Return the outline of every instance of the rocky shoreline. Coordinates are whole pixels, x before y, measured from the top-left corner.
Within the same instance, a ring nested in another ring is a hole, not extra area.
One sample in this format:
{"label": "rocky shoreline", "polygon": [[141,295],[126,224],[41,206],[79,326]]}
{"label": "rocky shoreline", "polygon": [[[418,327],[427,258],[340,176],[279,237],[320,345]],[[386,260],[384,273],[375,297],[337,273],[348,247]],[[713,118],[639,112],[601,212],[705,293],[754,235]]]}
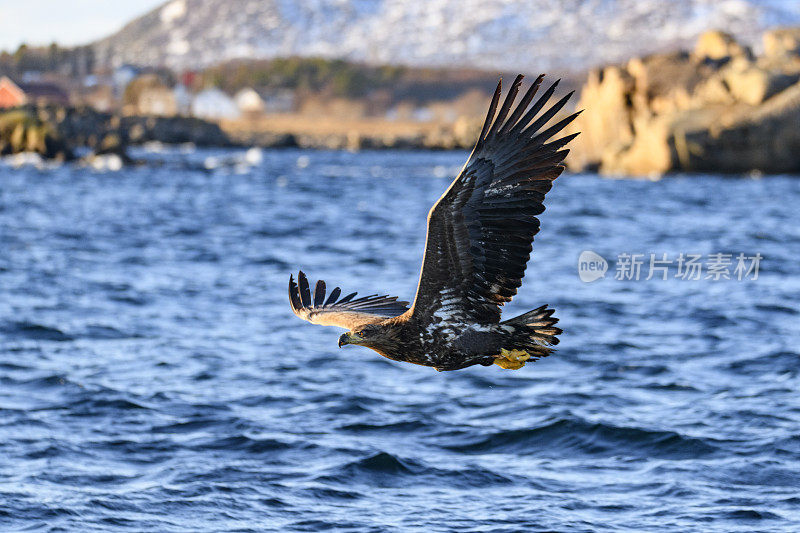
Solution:
{"label": "rocky shoreline", "polygon": [[[754,173],[800,173],[800,28],[768,31],[764,36],[764,53],[758,57],[728,34],[714,31],[701,36],[693,51],[651,55],[590,72],[576,107],[584,110],[569,132],[580,131],[565,162],[573,171],[598,171],[602,174],[651,177],[673,172]],[[88,157],[115,154],[123,164],[131,162],[126,147],[154,141],[166,144],[192,143],[196,146],[329,149],[471,149],[482,122],[481,117],[461,117],[453,123],[403,123],[376,118],[345,120],[324,116],[278,115],[261,120],[215,123],[188,117],[128,116],[75,107],[20,107],[0,113],[0,156],[33,151],[46,159],[69,160],[88,148]]]}
{"label": "rocky shoreline", "polygon": [[89,158],[98,155],[117,154],[125,164],[132,162],[127,154],[127,147],[156,141],[165,144],[192,144],[203,147],[298,148],[332,150],[390,149],[470,149],[481,124],[477,120],[461,119],[453,126],[421,126],[413,131],[398,134],[391,131],[393,123],[377,121],[367,129],[343,127],[340,131],[269,129],[224,125],[189,117],[124,116],[116,114],[99,112],[87,107],[29,106],[14,109],[0,113],[0,156],[29,152],[36,153],[46,159],[66,161],[75,160],[75,153],[87,148],[90,152]]}
{"label": "rocky shoreline", "polygon": [[83,148],[90,150],[90,156],[116,154],[126,163],[131,161],[127,154],[127,147],[154,141],[169,144],[193,143],[198,146],[209,146],[222,147],[235,145],[217,124],[194,118],[186,117],[123,116],[116,114],[99,112],[87,107],[40,106],[24,106],[0,113],[0,156],[28,152],[33,152],[47,159],[68,161],[76,158],[76,152]]}
{"label": "rocky shoreline", "polygon": [[[460,118],[454,125],[422,123],[398,132],[394,122],[382,120],[361,120],[358,124],[351,126],[345,122],[333,129],[322,127],[277,126],[264,127],[222,123],[223,130],[235,144],[243,146],[253,146],[263,148],[283,148],[287,147],[307,149],[336,150],[374,150],[389,149],[410,150],[414,149],[433,150],[471,149],[482,125],[479,119]],[[296,122],[309,122],[308,117],[302,117]]]}

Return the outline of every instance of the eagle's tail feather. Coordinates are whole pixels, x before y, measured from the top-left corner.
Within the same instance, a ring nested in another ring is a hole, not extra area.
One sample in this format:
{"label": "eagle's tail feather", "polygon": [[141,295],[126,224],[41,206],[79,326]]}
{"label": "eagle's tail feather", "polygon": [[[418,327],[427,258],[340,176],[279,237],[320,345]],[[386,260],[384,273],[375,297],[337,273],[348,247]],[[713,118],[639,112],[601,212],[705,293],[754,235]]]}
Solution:
{"label": "eagle's tail feather", "polygon": [[529,360],[534,361],[547,356],[553,351],[553,346],[559,343],[557,336],[563,331],[555,325],[559,320],[551,315],[555,312],[545,305],[538,308],[508,320],[500,323],[501,327],[508,335],[508,340],[504,343],[500,354],[495,360],[495,364],[508,369],[519,369]]}

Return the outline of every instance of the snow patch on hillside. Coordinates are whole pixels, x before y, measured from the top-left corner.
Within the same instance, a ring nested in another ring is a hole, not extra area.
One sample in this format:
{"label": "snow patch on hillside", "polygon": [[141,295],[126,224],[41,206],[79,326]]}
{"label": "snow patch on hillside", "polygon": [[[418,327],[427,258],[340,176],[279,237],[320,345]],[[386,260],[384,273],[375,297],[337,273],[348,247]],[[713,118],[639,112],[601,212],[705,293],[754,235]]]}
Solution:
{"label": "snow patch on hillside", "polygon": [[167,26],[183,17],[186,13],[187,8],[186,4],[186,0],[174,0],[161,8],[160,15],[161,22]]}

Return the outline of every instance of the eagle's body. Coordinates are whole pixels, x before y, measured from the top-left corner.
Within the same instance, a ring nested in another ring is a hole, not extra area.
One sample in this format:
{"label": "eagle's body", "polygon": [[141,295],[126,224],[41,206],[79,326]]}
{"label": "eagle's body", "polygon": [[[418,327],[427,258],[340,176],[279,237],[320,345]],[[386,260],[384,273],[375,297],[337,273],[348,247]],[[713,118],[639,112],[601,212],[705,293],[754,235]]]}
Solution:
{"label": "eagle's body", "polygon": [[433,367],[439,370],[455,370],[477,364],[491,365],[495,355],[501,352],[503,335],[498,325],[483,327],[476,324],[464,324],[457,330],[446,330],[436,327],[421,328],[412,319],[402,316],[386,322],[386,336],[391,341],[382,343],[371,348],[387,358]]}
{"label": "eagle's body", "polygon": [[558,341],[553,310],[544,306],[501,323],[500,306],[511,300],[521,282],[532,248],[532,241],[540,226],[537,216],[544,211],[543,201],[554,180],[563,170],[562,162],[568,151],[562,149],[576,134],[547,142],[575,118],[576,113],[547,128],[542,129],[565,104],[571,93],[536,118],[554,92],[555,83],[531,106],[542,76],[529,88],[516,108],[512,109],[523,76],[518,76],[496,116],[500,95],[499,83],[476,146],[462,171],[430,211],[424,259],[415,301],[411,307],[393,297],[376,295],[353,300],[355,293],[339,299],[341,292],[337,286],[326,300],[325,282],[318,281],[312,295],[306,276],[300,271],[297,284],[290,277],[289,294],[294,313],[315,324],[345,327],[351,331],[341,336],[338,344],[359,344],[370,348],[388,358],[446,370],[455,370],[478,364],[514,369],[522,367],[527,360],[547,356]]}

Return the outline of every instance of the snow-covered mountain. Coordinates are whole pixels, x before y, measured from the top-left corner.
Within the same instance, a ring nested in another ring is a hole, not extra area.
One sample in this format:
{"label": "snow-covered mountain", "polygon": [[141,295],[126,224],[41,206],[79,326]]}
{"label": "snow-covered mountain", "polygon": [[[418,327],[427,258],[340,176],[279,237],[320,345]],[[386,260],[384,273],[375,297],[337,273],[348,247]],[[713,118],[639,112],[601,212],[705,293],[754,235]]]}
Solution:
{"label": "snow-covered mountain", "polygon": [[375,63],[390,63],[420,66],[467,66],[500,70],[538,71],[552,69],[580,69],[600,63],[623,60],[631,56],[690,44],[705,29],[723,29],[758,47],[758,34],[770,26],[800,24],[800,0],[200,0],[173,0],[136,19],[115,34],[95,44],[99,59],[115,64],[126,62],[190,69],[234,58],[266,58],[291,55],[335,57]]}

